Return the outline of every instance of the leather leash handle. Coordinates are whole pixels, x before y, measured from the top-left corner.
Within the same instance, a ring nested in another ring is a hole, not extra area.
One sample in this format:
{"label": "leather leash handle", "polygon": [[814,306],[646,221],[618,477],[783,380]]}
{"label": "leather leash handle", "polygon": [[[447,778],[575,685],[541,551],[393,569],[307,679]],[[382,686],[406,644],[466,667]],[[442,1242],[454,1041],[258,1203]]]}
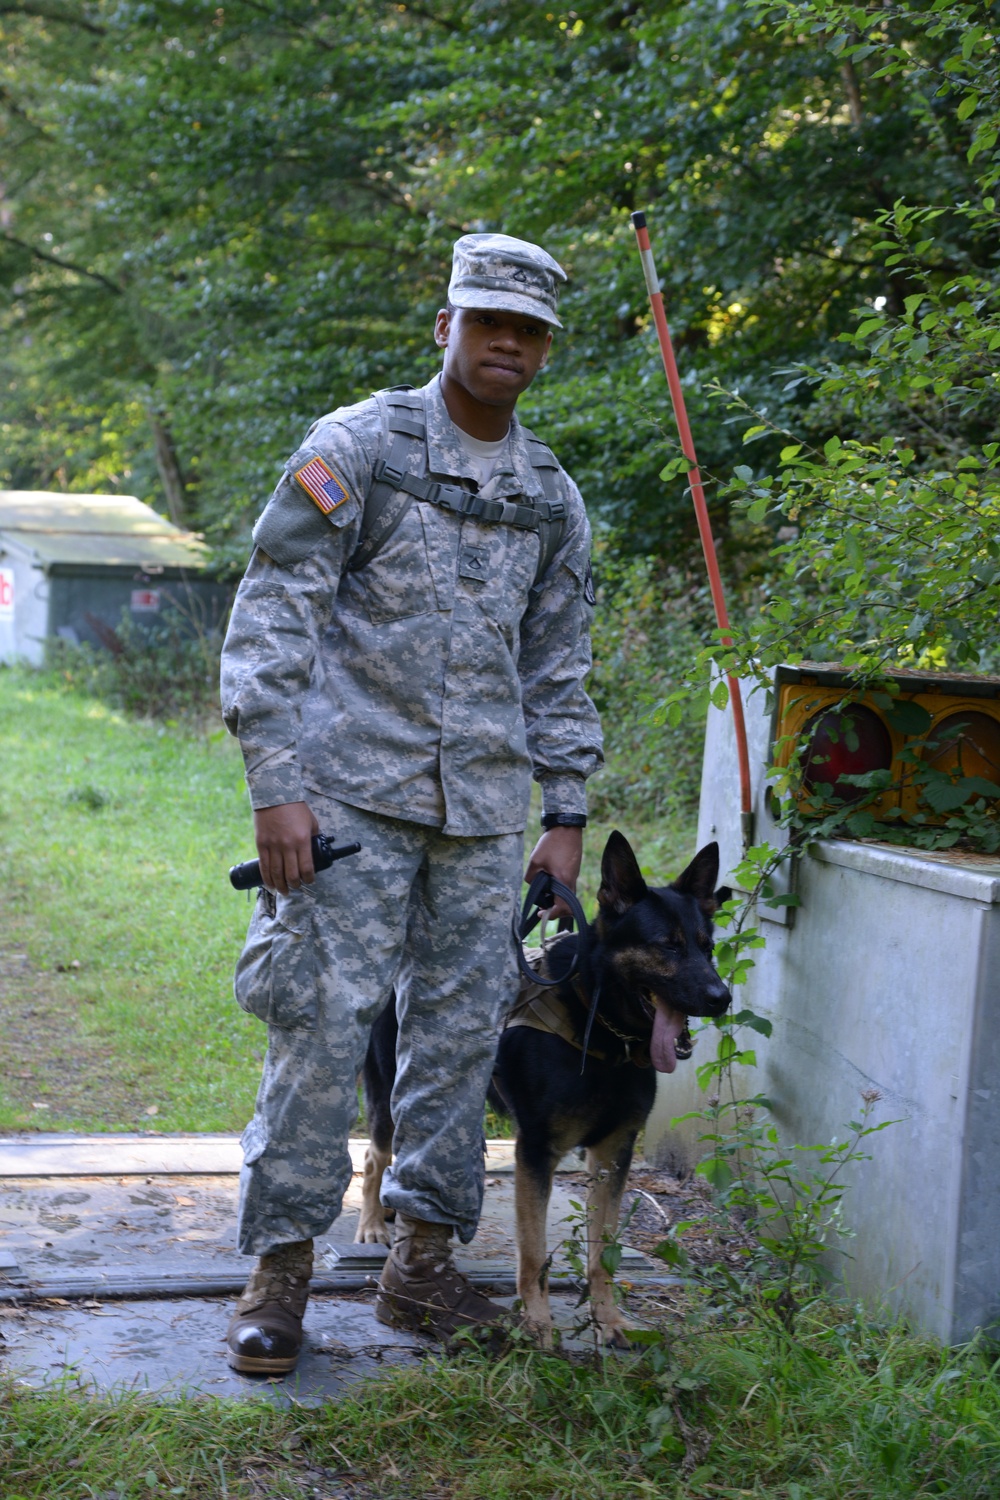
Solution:
{"label": "leather leash handle", "polygon": [[[544,988],[555,987],[574,977],[581,967],[581,954],[586,940],[587,922],[584,912],[574,892],[543,870],[532,881],[523,904],[517,932],[517,959],[522,973],[532,982]],[[527,963],[522,945],[538,923],[543,912],[553,904],[556,898],[560,899],[568,906],[579,937],[577,949],[564,972],[554,979],[545,979]]]}

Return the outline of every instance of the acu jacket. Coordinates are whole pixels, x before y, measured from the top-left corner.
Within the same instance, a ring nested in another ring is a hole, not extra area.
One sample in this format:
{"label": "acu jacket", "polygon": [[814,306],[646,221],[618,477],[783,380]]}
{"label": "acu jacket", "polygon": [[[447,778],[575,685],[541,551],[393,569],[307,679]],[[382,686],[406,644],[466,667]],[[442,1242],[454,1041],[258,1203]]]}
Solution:
{"label": "acu jacket", "polygon": [[[538,579],[539,532],[461,515],[416,497],[376,556],[354,570],[365,505],[384,444],[379,406],[373,398],[320,419],[290,462],[254,533],[258,544],[237,595],[223,653],[222,698],[226,726],[240,738],[254,808],[302,800],[312,791],[373,812],[435,826],[456,837],[519,832],[526,826],[531,774],[541,782],[545,812],[584,813],[586,779],[602,762],[599,718],[582,684],[590,665],[589,528],[578,489],[560,467],[556,482],[567,509],[558,549]],[[476,491],[475,468],[464,452],[435,377],[422,391],[426,438],[408,449],[409,471]],[[480,498],[544,504],[543,486],[530,458],[528,440],[515,417],[505,450]],[[318,501],[296,474],[318,457],[305,479],[332,475]]]}

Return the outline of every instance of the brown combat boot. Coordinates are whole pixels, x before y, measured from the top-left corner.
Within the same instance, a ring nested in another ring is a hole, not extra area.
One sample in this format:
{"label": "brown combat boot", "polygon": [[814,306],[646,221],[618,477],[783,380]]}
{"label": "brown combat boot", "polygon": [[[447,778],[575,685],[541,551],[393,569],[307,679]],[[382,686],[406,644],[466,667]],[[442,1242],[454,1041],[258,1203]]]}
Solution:
{"label": "brown combat boot", "polygon": [[228,1362],[232,1368],[243,1373],[284,1374],[295,1368],[302,1346],[302,1322],[307,1302],[309,1282],[313,1267],[313,1240],[309,1240],[284,1245],[261,1257],[238,1301],[227,1332]]}
{"label": "brown combat boot", "polygon": [[447,1343],[463,1330],[470,1330],[476,1342],[496,1353],[506,1344],[513,1320],[507,1312],[476,1291],[453,1263],[449,1245],[452,1226],[416,1220],[397,1212],[393,1248],[383,1268],[375,1308],[376,1317],[384,1324],[429,1333]]}

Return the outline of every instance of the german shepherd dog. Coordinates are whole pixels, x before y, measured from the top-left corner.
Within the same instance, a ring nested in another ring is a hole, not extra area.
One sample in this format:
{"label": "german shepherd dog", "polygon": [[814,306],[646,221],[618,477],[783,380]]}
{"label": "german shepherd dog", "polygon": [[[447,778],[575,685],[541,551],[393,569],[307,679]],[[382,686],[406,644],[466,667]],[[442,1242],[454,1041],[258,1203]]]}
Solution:
{"label": "german shepherd dog", "polygon": [[[669,887],[648,887],[627,839],[613,831],[603,853],[597,917],[589,929],[588,994],[581,975],[547,990],[523,989],[500,1038],[491,1100],[516,1121],[515,1174],[517,1285],[527,1325],[542,1346],[551,1345],[546,1220],[554,1172],[563,1154],[583,1147],[588,1178],[588,1289],[593,1315],[607,1345],[628,1347],[627,1328],[601,1257],[615,1228],[636,1139],[653,1106],[657,1073],[673,1073],[679,1058],[691,1056],[688,1017],[722,1015],[731,996],[712,965],[712,916],[731,892],[715,889],[719,859],[718,844],[708,843]],[[396,1018],[390,1003],[374,1026],[363,1075],[370,1136],[357,1241],[389,1243],[390,1237],[379,1198],[382,1175],[391,1158],[392,1124],[389,1102],[395,1070]],[[563,934],[552,940],[540,962],[554,974],[564,972],[579,943],[578,934]],[[588,1015],[595,992],[598,1003],[585,1059],[583,1052]]]}

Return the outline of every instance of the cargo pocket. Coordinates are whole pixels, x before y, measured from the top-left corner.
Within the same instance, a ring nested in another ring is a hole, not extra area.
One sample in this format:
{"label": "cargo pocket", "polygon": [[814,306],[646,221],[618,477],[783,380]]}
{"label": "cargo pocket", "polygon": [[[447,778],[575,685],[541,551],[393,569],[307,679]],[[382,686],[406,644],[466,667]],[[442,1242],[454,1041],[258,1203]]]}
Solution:
{"label": "cargo pocket", "polygon": [[234,977],[234,996],[242,1009],[268,1024],[291,1030],[315,1030],[317,1023],[317,965],[311,899],[298,892],[275,903],[269,892],[262,890],[258,898]]}
{"label": "cargo pocket", "polygon": [[508,642],[512,639],[525,610],[538,561],[539,541],[537,533],[501,525],[491,526],[467,520],[463,525],[458,567],[459,591],[474,596],[483,613],[498,626]]}
{"label": "cargo pocket", "polygon": [[268,1139],[265,1127],[259,1118],[255,1116],[246,1127],[240,1139],[240,1143],[243,1153],[243,1165],[249,1167],[261,1158],[265,1151],[268,1143]]}
{"label": "cargo pocket", "polygon": [[365,591],[368,616],[373,624],[385,624],[435,611],[439,606],[429,560],[420,506],[414,504],[386,543],[360,572]]}

